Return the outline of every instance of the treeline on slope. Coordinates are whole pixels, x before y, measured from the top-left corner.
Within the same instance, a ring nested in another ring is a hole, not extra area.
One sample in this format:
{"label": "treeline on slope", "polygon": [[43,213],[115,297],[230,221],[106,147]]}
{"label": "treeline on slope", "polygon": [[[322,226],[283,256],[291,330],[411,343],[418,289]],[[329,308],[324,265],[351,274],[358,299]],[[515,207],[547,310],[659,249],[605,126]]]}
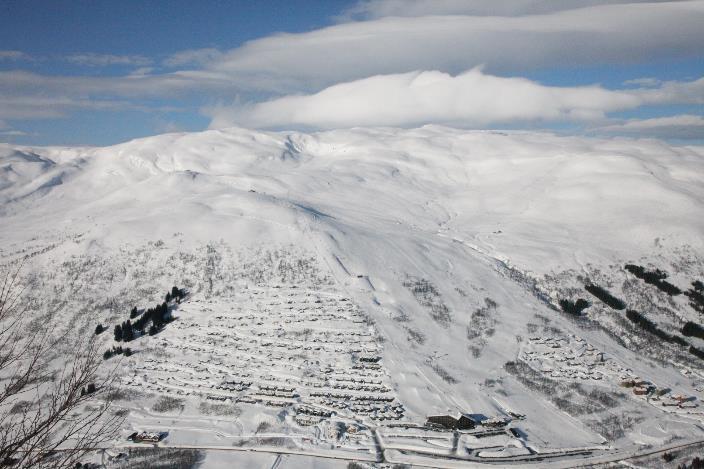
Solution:
{"label": "treeline on slope", "polygon": [[[679,335],[671,334],[661,329],[653,322],[637,311],[628,309],[626,313],[627,318],[644,330],[667,342],[676,344],[688,348],[689,353],[704,360],[704,351],[692,345]],[[625,269],[637,277],[667,293],[672,296],[678,295],[683,292],[679,288],[665,280],[668,276],[666,272],[660,270],[648,271],[644,267],[632,264],[626,264]],[[603,287],[589,282],[585,287],[587,291],[612,308],[618,310],[626,309],[626,302],[616,297]],[[683,293],[691,299],[689,304],[699,312],[704,314],[704,283],[698,280],[694,280],[690,289]],[[587,300],[579,298],[574,301],[563,299],[559,300],[559,304],[563,312],[580,318],[583,310],[591,305]],[[683,336],[704,339],[704,327],[688,320],[681,330]]]}
{"label": "treeline on slope", "polygon": [[681,332],[685,336],[692,337],[696,337],[704,340],[704,328],[701,326],[691,321],[687,321],[683,327]]}
{"label": "treeline on slope", "polygon": [[612,308],[618,310],[622,310],[626,308],[626,305],[624,301],[614,296],[607,290],[595,284],[589,284],[585,285],[585,290],[586,290],[593,295]]}
{"label": "treeline on slope", "polygon": [[701,314],[704,314],[704,283],[698,280],[692,281],[692,287],[684,293],[690,300],[690,306],[694,309]]}
{"label": "treeline on slope", "polygon": [[628,309],[626,313],[627,318],[632,322],[636,324],[646,331],[654,335],[667,342],[674,343],[685,347],[689,345],[689,343],[681,337],[676,335],[671,334],[661,329],[653,322],[637,311]]}
{"label": "treeline on slope", "polygon": [[[626,308],[625,302],[611,294],[609,291],[604,288],[592,283],[585,284],[585,290],[587,291],[612,308],[618,310],[622,310]],[[564,299],[559,300],[559,305],[563,312],[573,316],[580,317],[584,309],[588,308],[591,304],[590,302],[582,298],[577,298],[575,301]]]}
{"label": "treeline on slope", "polygon": [[666,281],[668,274],[662,270],[658,269],[651,271],[646,270],[644,267],[633,264],[626,264],[625,269],[645,282],[654,286],[671,296],[675,296],[681,294],[682,292],[678,287]]}
{"label": "treeline on slope", "polygon": [[699,358],[704,360],[704,350],[702,350],[698,348],[691,345],[690,345],[689,349],[689,353],[698,357]]}
{"label": "treeline on slope", "polygon": [[[662,330],[654,323],[646,318],[641,314],[633,310],[627,310],[626,315],[628,319],[637,324],[642,328],[647,331],[668,342],[677,344],[685,347],[689,346],[688,352],[697,357],[704,360],[704,350],[698,348],[690,344],[682,337],[670,334]],[[704,328],[692,322],[687,322],[682,330],[683,335],[704,338]]]}

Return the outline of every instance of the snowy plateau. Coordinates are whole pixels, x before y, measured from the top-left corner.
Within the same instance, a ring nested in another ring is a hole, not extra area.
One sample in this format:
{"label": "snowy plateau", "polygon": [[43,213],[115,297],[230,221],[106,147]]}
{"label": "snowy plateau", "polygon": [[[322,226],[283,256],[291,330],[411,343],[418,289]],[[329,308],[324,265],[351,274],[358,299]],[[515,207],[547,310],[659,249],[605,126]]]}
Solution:
{"label": "snowy plateau", "polygon": [[[703,323],[704,239],[704,147],[675,145],[647,139],[565,137],[546,133],[474,131],[428,126],[410,130],[375,128],[306,133],[249,131],[241,128],[155,136],[104,148],[28,147],[0,144],[0,263],[5,269],[22,262],[21,281],[37,315],[54,310],[64,352],[93,336],[98,323],[107,329],[97,337],[101,352],[128,345],[134,353],[106,358],[100,370],[115,373],[112,407],[124,417],[120,433],[94,458],[108,467],[147,467],[154,453],[163,461],[194,456],[200,467],[393,467],[403,465],[456,468],[485,466],[558,467],[625,464],[659,467],[664,455],[699,454],[704,446],[704,338],[683,332],[687,323]],[[171,321],[154,334],[137,333],[129,343],[115,343],[113,328],[160,302],[175,284],[185,293],[182,299],[170,302]],[[159,434],[154,442],[127,439],[137,431]]]}

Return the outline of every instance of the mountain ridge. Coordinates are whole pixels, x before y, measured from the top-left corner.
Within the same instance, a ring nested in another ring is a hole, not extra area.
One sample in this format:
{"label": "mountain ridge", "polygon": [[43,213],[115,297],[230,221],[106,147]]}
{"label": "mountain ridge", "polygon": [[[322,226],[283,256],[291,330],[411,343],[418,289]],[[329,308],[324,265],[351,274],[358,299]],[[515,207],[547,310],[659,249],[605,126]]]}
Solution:
{"label": "mountain ridge", "polygon": [[[621,266],[634,262],[661,268],[680,289],[704,277],[703,239],[704,148],[671,146],[659,141],[603,140],[530,133],[475,132],[431,126],[417,129],[357,129],[310,134],[253,132],[241,129],[152,137],[106,148],[54,149],[1,147],[0,265],[25,260],[24,281],[37,292],[52,292],[69,306],[62,319],[79,335],[99,322],[111,329],[133,307],[162,301],[161,293],[175,284],[185,286],[190,298],[178,307],[178,320],[156,336],[137,337],[133,346],[142,350],[120,366],[126,383],[149,391],[129,407],[128,426],[156,428],[158,419],[146,411],[173,379],[139,378],[151,361],[184,353],[181,364],[199,373],[196,362],[213,338],[231,332],[218,321],[237,321],[236,338],[259,344],[227,359],[232,373],[250,359],[265,392],[276,376],[292,380],[302,402],[278,412],[244,398],[225,433],[244,437],[263,420],[277,428],[277,435],[308,434],[291,420],[298,405],[323,402],[300,369],[353,371],[363,353],[323,346],[318,365],[304,348],[289,360],[299,371],[280,371],[286,360],[272,361],[266,348],[284,339],[288,347],[304,347],[296,337],[309,334],[327,344],[335,334],[363,341],[380,365],[379,377],[393,402],[368,415],[363,407],[338,411],[338,415],[384,431],[383,415],[422,426],[427,415],[460,412],[513,419],[506,408],[527,417],[514,422],[526,436],[501,442],[507,453],[611,445],[619,450],[645,444],[663,444],[692,435],[701,415],[659,409],[620,387],[622,376],[639,375],[664,388],[694,396],[704,388],[704,366],[678,344],[663,344],[583,288],[591,283],[607,289],[672,335],[687,321],[700,321],[684,296],[672,297],[629,275]],[[562,370],[564,362],[552,358],[557,348],[574,360],[600,351],[608,358],[597,374]],[[169,442],[186,445],[194,436],[192,428],[173,423]],[[560,300],[588,299],[589,307],[576,315],[561,310]],[[196,399],[178,393],[189,418],[202,419]],[[314,317],[306,328],[298,330],[284,297],[299,314]],[[62,173],[62,182],[38,191],[36,182]],[[16,170],[17,151],[29,152],[22,171]],[[37,303],[49,307],[52,299],[38,293]],[[108,333],[100,337],[106,348],[114,345]],[[315,313],[314,297],[327,306]],[[218,347],[208,360],[220,361]],[[702,346],[698,338],[686,339],[694,346]],[[193,351],[187,337],[201,344]],[[206,422],[197,431],[210,435]],[[179,392],[196,390],[183,384]],[[651,430],[656,423],[667,430]]]}

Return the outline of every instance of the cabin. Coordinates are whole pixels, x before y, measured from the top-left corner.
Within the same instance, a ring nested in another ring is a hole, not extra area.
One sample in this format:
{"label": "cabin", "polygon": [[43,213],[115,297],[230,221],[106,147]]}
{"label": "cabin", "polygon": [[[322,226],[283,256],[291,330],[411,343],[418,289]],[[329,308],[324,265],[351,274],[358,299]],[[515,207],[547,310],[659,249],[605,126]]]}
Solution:
{"label": "cabin", "polygon": [[373,355],[363,355],[359,357],[359,361],[361,362],[370,363],[376,363],[380,361],[381,357]]}
{"label": "cabin", "polygon": [[500,417],[494,417],[482,421],[481,424],[485,427],[494,428],[498,428],[506,426],[509,422],[508,420]]}
{"label": "cabin", "polygon": [[621,387],[630,388],[634,387],[636,384],[635,380],[631,379],[625,379],[620,382],[620,385]]}

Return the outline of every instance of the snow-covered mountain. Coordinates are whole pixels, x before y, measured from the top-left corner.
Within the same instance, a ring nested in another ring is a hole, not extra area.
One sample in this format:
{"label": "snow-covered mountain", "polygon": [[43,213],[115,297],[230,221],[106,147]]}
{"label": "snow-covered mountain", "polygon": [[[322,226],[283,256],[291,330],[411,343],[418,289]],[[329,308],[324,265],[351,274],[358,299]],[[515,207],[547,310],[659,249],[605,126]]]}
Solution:
{"label": "snow-covered mountain", "polygon": [[[704,340],[680,332],[687,322],[702,323],[692,282],[704,279],[704,147],[673,146],[656,140],[590,139],[539,133],[468,131],[431,126],[415,129],[358,129],[313,133],[261,133],[238,128],[151,137],[104,148],[0,147],[0,263],[24,260],[23,275],[40,309],[60,306],[63,328],[88,337],[99,322],[110,331],[99,336],[106,350],[114,345],[112,328],[129,318],[130,308],[154,305],[173,284],[186,288],[188,296],[173,312],[178,319],[156,335],[138,337],[129,344],[138,352],[120,363],[123,399],[117,403],[129,411],[124,430],[169,431],[164,445],[252,449],[359,460],[455,465],[490,458],[526,462],[557,450],[554,465],[572,465],[575,457],[614,461],[643,445],[661,446],[703,438],[704,361],[688,348],[704,349]],[[427,415],[468,414],[486,434],[427,430]],[[681,293],[673,296],[624,269],[626,263],[664,271]],[[613,309],[583,287],[600,286],[625,303],[625,309]],[[669,341],[626,315],[633,309],[675,339]],[[565,302],[582,298],[590,304],[577,315],[563,311]],[[510,422],[502,431],[488,430],[500,418]],[[216,466],[225,456],[208,452],[206,459]],[[648,382],[624,388],[628,380]]]}

